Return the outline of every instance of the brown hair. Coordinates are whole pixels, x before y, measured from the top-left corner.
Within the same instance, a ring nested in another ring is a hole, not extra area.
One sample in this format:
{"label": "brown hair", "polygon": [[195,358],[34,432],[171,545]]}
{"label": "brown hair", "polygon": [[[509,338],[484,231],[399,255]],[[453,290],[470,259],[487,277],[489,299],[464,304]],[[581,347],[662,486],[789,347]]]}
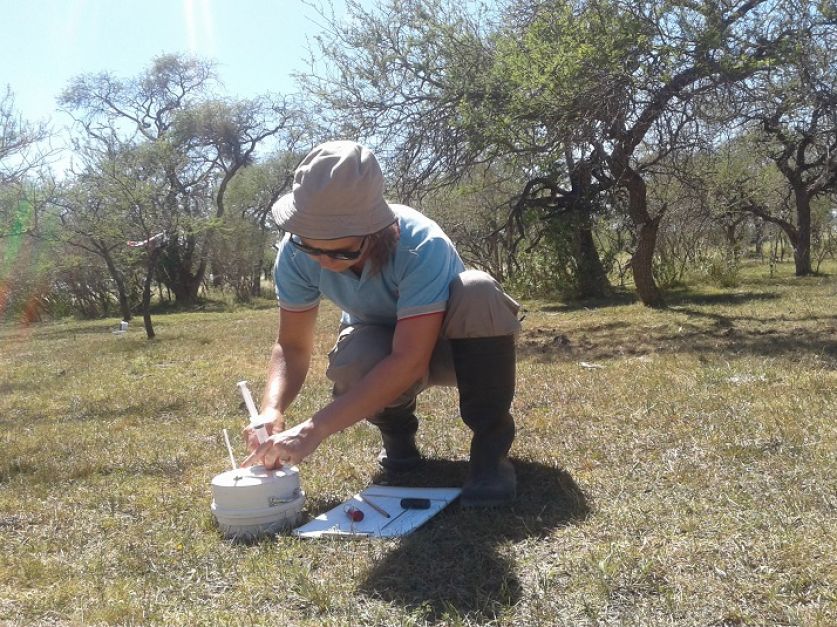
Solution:
{"label": "brown hair", "polygon": [[400,235],[400,228],[397,222],[393,223],[381,230],[367,236],[369,250],[367,259],[370,264],[371,276],[377,275],[394,254],[397,246]]}

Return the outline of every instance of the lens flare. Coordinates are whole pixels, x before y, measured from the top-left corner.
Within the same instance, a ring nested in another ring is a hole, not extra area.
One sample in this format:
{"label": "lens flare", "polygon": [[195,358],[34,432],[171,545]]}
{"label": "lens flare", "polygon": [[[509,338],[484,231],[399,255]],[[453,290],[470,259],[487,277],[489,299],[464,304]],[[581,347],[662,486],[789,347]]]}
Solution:
{"label": "lens flare", "polygon": [[[41,307],[41,295],[46,287],[44,277],[39,277],[34,281],[30,280],[37,271],[35,264],[38,256],[33,248],[33,240],[26,234],[34,224],[35,214],[33,205],[27,199],[20,199],[10,218],[3,241],[2,252],[0,256],[0,319],[4,319],[15,302],[20,304],[13,309],[20,312],[19,320],[25,328],[38,319]],[[31,290],[27,296],[23,292],[27,289]]]}

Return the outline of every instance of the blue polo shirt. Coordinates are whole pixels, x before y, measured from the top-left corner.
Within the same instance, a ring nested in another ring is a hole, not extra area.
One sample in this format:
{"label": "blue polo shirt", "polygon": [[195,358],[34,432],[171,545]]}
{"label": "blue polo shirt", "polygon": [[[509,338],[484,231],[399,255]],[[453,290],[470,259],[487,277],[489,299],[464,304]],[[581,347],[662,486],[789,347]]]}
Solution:
{"label": "blue polo shirt", "polygon": [[368,323],[394,326],[397,320],[446,310],[450,282],[464,270],[464,265],[451,241],[436,223],[419,212],[405,205],[391,205],[400,225],[400,235],[394,256],[377,274],[371,276],[369,264],[365,265],[360,277],[350,270],[337,273],[323,268],[316,260],[292,245],[287,234],[281,242],[273,270],[279,307],[291,311],[304,311],[317,305],[323,295],[343,310],[342,323],[347,324]]}

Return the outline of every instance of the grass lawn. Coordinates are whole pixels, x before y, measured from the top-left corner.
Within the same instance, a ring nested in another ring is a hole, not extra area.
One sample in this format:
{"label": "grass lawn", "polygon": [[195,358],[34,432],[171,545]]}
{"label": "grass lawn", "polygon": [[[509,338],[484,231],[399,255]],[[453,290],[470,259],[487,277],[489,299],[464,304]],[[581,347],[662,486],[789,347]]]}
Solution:
{"label": "grass lawn", "polygon": [[[649,310],[627,298],[594,307],[529,301],[519,346],[518,389],[513,409],[520,430],[513,451],[520,483],[518,504],[508,510],[466,512],[455,503],[414,534],[398,541],[305,541],[282,536],[248,546],[223,540],[210,514],[209,480],[229,466],[221,429],[239,430],[246,418],[235,383],[245,378],[259,397],[278,315],[272,304],[247,309],[156,315],[156,340],[148,342],[137,319],[123,337],[111,333],[119,321],[64,321],[0,329],[0,624],[331,625],[837,625],[837,263],[822,268],[832,276],[796,279],[789,265],[769,279],[766,266],[749,268],[737,289],[696,288],[668,294],[669,309]],[[376,480],[377,432],[362,423],[328,440],[300,467],[308,516],[317,515]],[[458,418],[455,390],[435,388],[420,396],[420,445],[431,461],[407,482],[424,485],[459,485],[467,468],[468,431]],[[304,418],[329,398],[324,362],[337,324],[337,311],[324,307],[309,384],[291,412],[291,421]]]}

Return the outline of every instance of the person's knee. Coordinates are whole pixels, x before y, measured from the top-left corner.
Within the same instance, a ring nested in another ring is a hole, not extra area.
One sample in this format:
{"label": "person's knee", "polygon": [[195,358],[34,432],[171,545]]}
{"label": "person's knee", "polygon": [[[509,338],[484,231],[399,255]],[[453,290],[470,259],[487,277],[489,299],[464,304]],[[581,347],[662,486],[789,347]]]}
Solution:
{"label": "person's knee", "polygon": [[333,382],[335,396],[344,393],[350,389],[380,362],[391,353],[393,330],[386,327],[367,325],[352,327],[348,327],[342,330],[335,345],[328,355],[329,363],[326,373],[327,378]]}

